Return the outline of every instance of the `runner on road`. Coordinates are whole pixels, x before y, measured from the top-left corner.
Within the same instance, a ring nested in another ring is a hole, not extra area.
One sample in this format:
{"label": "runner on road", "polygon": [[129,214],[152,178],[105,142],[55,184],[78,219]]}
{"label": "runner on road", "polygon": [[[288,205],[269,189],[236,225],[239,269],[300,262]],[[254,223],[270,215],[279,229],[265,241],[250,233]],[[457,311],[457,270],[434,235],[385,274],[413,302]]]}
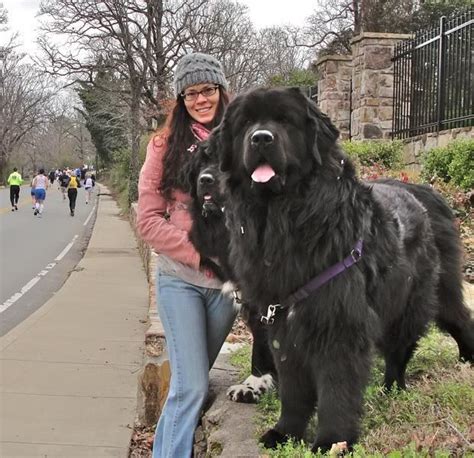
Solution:
{"label": "runner on road", "polygon": [[86,204],[88,204],[91,199],[91,196],[94,184],[92,179],[91,177],[86,175],[84,182],[84,188],[86,192]]}
{"label": "runner on road", "polygon": [[44,207],[44,201],[46,197],[46,191],[49,186],[49,182],[48,177],[44,174],[44,170],[42,167],[39,171],[38,175],[33,179],[32,186],[35,190],[35,205],[34,216],[38,215],[41,217]]}
{"label": "runner on road", "polygon": [[67,190],[69,202],[70,214],[72,216],[74,216],[75,209],[77,196],[77,188],[80,187],[80,178],[73,174],[70,178],[70,180],[68,184],[68,192]]}
{"label": "runner on road", "polygon": [[58,179],[60,185],[60,189],[64,200],[66,199],[67,188],[69,183],[70,177],[64,169],[59,176]]}
{"label": "runner on road", "polygon": [[20,191],[20,187],[23,182],[22,178],[16,167],[14,167],[12,172],[9,176],[7,182],[10,187],[10,200],[12,208],[12,211],[18,210],[18,206],[17,206],[19,198]]}
{"label": "runner on road", "polygon": [[30,193],[32,201],[32,209],[35,209],[36,198],[35,197],[35,189],[33,184],[35,175],[35,173],[33,170],[33,178],[31,179],[30,186],[31,188]]}

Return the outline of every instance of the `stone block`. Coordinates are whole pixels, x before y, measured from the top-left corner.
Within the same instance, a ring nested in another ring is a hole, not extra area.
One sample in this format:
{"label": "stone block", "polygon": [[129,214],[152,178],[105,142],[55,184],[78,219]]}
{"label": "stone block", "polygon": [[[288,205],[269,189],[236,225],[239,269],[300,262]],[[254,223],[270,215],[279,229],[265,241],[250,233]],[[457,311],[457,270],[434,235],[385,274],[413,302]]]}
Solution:
{"label": "stone block", "polygon": [[384,107],[379,107],[377,111],[378,111],[378,118],[382,121],[392,120],[393,116],[393,111],[392,107],[386,106]]}
{"label": "stone block", "polygon": [[380,127],[374,124],[371,123],[367,123],[362,125],[362,138],[365,139],[379,139],[383,138],[383,132],[380,128]]}
{"label": "stone block", "polygon": [[452,131],[448,130],[447,131],[443,131],[439,134],[437,143],[439,147],[444,147],[448,145],[453,139]]}
{"label": "stone block", "polygon": [[380,119],[377,120],[379,121],[378,123],[379,127],[385,131],[383,132],[388,132],[390,133],[392,129],[392,121],[391,119],[383,121],[380,121]]}
{"label": "stone block", "polygon": [[146,426],[152,426],[156,424],[162,411],[169,389],[170,378],[171,374],[170,370],[169,361],[166,360],[160,364],[156,362],[148,362],[143,369],[139,376],[138,401],[138,418],[140,423]]}
{"label": "stone block", "polygon": [[372,107],[363,107],[359,110],[360,112],[360,121],[363,123],[372,123],[377,117],[377,109]]}
{"label": "stone block", "polygon": [[392,64],[391,60],[392,56],[392,52],[391,48],[382,46],[372,46],[365,49],[366,53],[364,55],[363,65],[365,69],[378,70],[384,69],[391,68],[393,64]]}

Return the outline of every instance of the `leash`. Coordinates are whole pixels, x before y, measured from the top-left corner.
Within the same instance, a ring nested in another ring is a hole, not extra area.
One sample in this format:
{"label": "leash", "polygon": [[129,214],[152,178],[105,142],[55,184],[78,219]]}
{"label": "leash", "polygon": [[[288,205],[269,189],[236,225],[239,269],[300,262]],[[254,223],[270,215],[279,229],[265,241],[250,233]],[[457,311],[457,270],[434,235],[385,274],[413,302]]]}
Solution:
{"label": "leash", "polygon": [[308,297],[322,286],[358,262],[362,256],[363,240],[359,239],[348,256],[341,261],[325,270],[325,271],[313,278],[306,284],[287,297],[285,300],[278,304],[272,304],[268,306],[267,315],[262,315],[260,321],[266,325],[270,325],[274,323],[274,319],[278,309],[283,309],[295,305],[299,302]]}

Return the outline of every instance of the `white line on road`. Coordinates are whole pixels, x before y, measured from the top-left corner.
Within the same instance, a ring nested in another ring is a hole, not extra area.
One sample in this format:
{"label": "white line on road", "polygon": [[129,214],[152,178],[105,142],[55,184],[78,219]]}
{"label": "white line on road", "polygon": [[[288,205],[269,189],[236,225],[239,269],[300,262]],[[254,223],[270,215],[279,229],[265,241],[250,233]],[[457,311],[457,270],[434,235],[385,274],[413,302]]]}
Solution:
{"label": "white line on road", "polygon": [[0,314],[6,310],[18,300],[37,283],[39,282],[41,278],[48,274],[67,253],[73,245],[75,241],[78,237],[78,235],[75,235],[72,240],[58,256],[55,260],[56,262],[50,263],[25,285],[21,289],[2,304],[0,306]]}
{"label": "white line on road", "polygon": [[1,305],[0,306],[0,313],[4,312],[7,309],[12,305],[18,300],[38,282],[40,281],[41,277],[44,277],[57,263],[51,263],[35,277],[22,287],[20,291],[16,293]]}
{"label": "white line on road", "polygon": [[56,262],[60,261],[67,253],[71,248],[78,237],[77,233],[73,238],[72,240],[64,249],[55,259]]}
{"label": "white line on road", "polygon": [[95,204],[91,211],[89,215],[83,224],[85,226],[87,225],[92,216],[95,210],[96,206]]}

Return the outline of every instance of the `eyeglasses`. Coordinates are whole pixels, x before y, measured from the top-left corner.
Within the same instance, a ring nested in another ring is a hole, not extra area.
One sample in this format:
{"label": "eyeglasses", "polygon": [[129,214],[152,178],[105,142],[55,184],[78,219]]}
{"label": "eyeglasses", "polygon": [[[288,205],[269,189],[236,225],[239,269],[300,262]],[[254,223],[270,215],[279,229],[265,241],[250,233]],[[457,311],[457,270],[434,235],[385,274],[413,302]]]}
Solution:
{"label": "eyeglasses", "polygon": [[214,95],[219,87],[220,86],[211,86],[205,88],[200,91],[196,91],[192,90],[188,92],[183,92],[180,94],[182,98],[186,101],[195,101],[201,93],[204,97],[208,98]]}

